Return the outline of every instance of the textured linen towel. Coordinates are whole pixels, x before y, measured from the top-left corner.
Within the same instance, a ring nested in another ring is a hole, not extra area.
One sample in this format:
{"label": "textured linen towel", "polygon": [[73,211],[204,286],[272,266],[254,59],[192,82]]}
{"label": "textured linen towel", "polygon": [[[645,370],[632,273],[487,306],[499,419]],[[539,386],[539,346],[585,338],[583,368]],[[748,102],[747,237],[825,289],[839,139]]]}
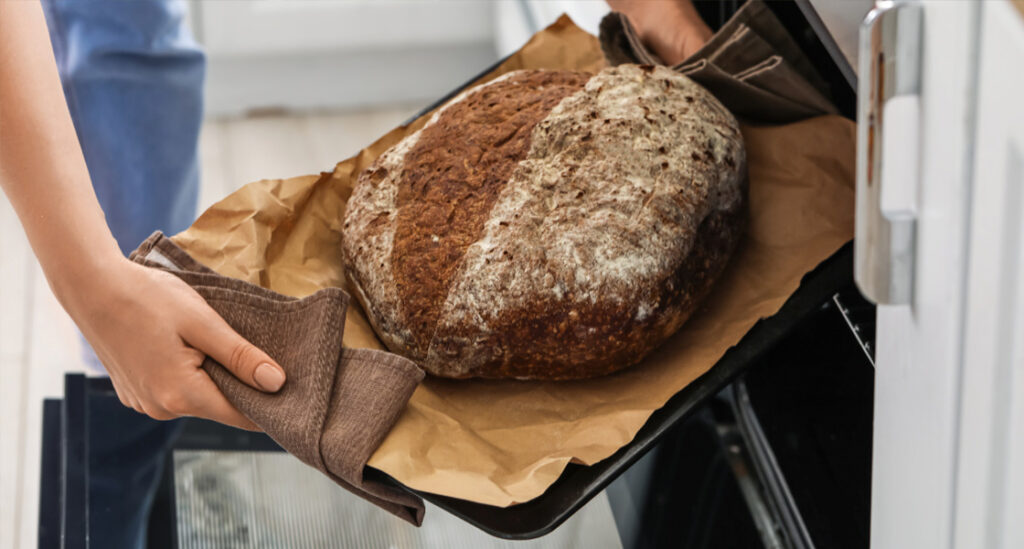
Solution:
{"label": "textured linen towel", "polygon": [[285,296],[236,279],[221,276],[194,260],[162,233],[156,232],[131,254],[131,259],[144,265],[170,272],[190,285],[241,335],[275,359],[286,372],[287,381],[278,393],[268,394],[245,385],[220,364],[207,357],[203,367],[230,402],[286,450],[317,469],[348,490],[414,524],[422,523],[424,508],[421,498],[379,479],[379,473],[366,467],[366,462],[386,436],[425,374],[412,362],[395,354],[375,350],[342,348],[342,337],[349,296],[339,288],[327,288],[302,299]]}
{"label": "textured linen towel", "polygon": [[[827,87],[796,43],[766,5],[761,0],[749,0],[721,27],[701,49],[672,69],[688,76],[709,90],[730,110],[745,121],[765,123],[788,123],[819,115],[836,114],[837,110],[827,98]],[[612,66],[624,63],[665,64],[642,43],[635,29],[624,14],[612,12],[603,19],[600,26],[600,43],[607,59]]]}

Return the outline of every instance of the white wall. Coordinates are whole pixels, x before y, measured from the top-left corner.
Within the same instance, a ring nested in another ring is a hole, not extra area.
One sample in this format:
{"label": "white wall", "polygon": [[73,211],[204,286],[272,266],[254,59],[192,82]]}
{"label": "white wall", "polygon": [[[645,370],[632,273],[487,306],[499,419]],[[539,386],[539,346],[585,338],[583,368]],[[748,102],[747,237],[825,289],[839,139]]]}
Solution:
{"label": "white wall", "polygon": [[404,103],[428,103],[476,74],[497,60],[493,35],[493,3],[488,1],[308,0],[208,0],[192,2],[192,20],[195,37],[206,47],[209,63],[207,78],[207,113],[214,116],[240,114],[256,109],[336,109]]}
{"label": "white wall", "polygon": [[605,0],[494,0],[494,33],[498,56],[505,56],[516,50],[534,33],[554,22],[563,13],[569,15],[578,26],[596,36],[600,20],[610,11]]}

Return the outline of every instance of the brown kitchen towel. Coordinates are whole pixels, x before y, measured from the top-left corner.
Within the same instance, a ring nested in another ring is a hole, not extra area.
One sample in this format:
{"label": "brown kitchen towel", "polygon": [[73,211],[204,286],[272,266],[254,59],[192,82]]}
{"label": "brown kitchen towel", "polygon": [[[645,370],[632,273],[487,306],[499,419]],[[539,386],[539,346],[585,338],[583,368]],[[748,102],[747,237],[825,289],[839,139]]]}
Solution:
{"label": "brown kitchen towel", "polygon": [[413,362],[397,355],[378,350],[342,348],[342,337],[349,296],[339,288],[326,288],[302,299],[282,295],[243,281],[219,275],[193,259],[159,231],[146,240],[130,257],[136,262],[174,274],[190,285],[241,335],[275,359],[286,371],[287,381],[278,393],[268,394],[249,387],[209,357],[202,366],[231,403],[284,448],[304,462],[320,470],[344,488],[414,524],[422,523],[424,508],[421,498],[380,480],[365,464],[392,427],[424,374]]}
{"label": "brown kitchen towel", "polygon": [[[703,47],[687,59],[672,68],[690,77],[713,93],[731,111],[746,122],[779,124],[793,122],[820,115],[838,113],[828,98],[828,88],[799,47],[767,6],[760,0],[749,0],[711,38]],[[664,64],[661,59],[644,45],[635,29],[624,14],[612,12],[603,19],[600,26],[600,42],[607,60],[613,65],[625,63]]]}

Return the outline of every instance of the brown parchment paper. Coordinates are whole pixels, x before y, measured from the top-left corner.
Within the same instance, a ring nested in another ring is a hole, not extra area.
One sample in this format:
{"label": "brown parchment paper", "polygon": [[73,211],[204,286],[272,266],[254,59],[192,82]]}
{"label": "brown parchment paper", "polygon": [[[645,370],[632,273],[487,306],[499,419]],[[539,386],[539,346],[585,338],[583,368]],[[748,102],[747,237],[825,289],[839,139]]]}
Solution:
{"label": "brown parchment paper", "polygon": [[[502,507],[536,498],[556,480],[568,462],[595,464],[629,442],[651,414],[682,388],[706,371],[761,318],[774,314],[797,287],[802,276],[853,237],[854,123],[839,117],[823,117],[779,127],[744,127],[750,178],[750,221],[747,235],[707,301],[671,340],[638,366],[604,378],[574,382],[458,381],[428,377],[413,395],[403,416],[368,463],[413,488]],[[352,158],[340,162],[332,173],[250,183],[210,208],[189,229],[174,237],[175,242],[213,270],[295,296],[305,296],[325,286],[345,286],[340,248],[341,219],[356,175],[383,151],[425,123],[423,118],[407,127],[396,128]],[[481,82],[517,68],[536,68],[597,70],[605,64],[596,39],[564,17],[540,33]],[[350,307],[343,343],[351,347],[382,348],[358,305]]]}

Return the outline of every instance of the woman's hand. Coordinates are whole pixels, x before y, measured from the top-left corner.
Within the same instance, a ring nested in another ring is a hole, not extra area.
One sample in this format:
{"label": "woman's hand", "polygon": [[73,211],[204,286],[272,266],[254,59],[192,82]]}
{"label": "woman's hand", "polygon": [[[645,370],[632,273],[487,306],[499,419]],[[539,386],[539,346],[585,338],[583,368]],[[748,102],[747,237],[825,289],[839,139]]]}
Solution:
{"label": "woman's hand", "polygon": [[644,43],[668,65],[673,66],[685,60],[702,47],[713,34],[711,30],[701,18],[690,0],[607,0],[611,8],[626,15]]}
{"label": "woman's hand", "polygon": [[285,382],[285,373],[270,357],[240,336],[186,283],[169,273],[139,265],[122,258],[106,266],[90,281],[79,281],[66,291],[58,291],[67,309],[107,369],[119,398],[124,405],[159,420],[188,416],[200,417],[251,430],[258,428],[227,401],[201,366],[207,355],[223,365],[242,381],[255,388],[269,392],[276,392]]}

